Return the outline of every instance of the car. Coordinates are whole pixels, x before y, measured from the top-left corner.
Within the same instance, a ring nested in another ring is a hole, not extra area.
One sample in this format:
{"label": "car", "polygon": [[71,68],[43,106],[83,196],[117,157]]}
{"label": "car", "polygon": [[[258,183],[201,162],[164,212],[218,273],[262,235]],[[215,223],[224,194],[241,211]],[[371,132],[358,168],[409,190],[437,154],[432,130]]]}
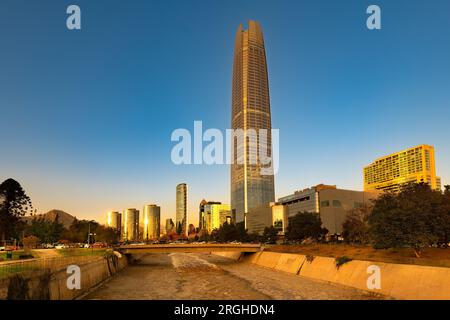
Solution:
{"label": "car", "polygon": [[55,247],[55,249],[59,249],[57,250],[61,249],[65,249],[67,246],[63,244],[56,244]]}
{"label": "car", "polygon": [[5,246],[0,246],[0,251],[5,251],[6,247],[5,249]]}
{"label": "car", "polygon": [[104,248],[108,246],[104,243],[98,242],[97,242],[93,244],[92,243],[92,248]]}

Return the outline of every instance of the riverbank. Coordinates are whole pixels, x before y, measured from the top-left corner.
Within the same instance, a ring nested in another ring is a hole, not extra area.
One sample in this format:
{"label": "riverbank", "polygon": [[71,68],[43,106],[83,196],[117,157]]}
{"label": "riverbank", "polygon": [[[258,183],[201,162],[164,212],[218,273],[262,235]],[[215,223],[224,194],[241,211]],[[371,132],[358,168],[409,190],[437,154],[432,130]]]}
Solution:
{"label": "riverbank", "polygon": [[310,256],[318,256],[336,258],[343,257],[347,257],[353,260],[358,260],[379,262],[399,264],[420,265],[424,266],[443,267],[450,268],[450,248],[423,248],[420,259],[416,257],[413,250],[409,248],[387,249],[375,249],[371,247],[342,244],[307,244],[305,245],[266,245],[265,251],[274,252],[300,254]]}
{"label": "riverbank", "polygon": [[265,251],[254,254],[216,253],[235,261],[239,261],[244,264],[251,264],[282,272],[293,274],[298,276],[354,288],[375,294],[380,294],[389,298],[412,300],[425,299],[450,300],[450,268],[446,268],[401,264],[346,259]]}

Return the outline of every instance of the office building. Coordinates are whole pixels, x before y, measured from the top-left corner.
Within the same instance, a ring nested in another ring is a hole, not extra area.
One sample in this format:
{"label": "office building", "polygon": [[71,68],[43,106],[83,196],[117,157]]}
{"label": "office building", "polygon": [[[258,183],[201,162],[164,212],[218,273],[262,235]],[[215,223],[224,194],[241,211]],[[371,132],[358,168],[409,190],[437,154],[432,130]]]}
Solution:
{"label": "office building", "polygon": [[175,232],[175,225],[172,219],[171,218],[167,218],[169,219],[166,219],[165,230],[166,234],[168,235],[174,232]]}
{"label": "office building", "polygon": [[124,210],[123,215],[123,237],[122,237],[124,241],[129,241],[134,242],[139,240],[139,210],[138,210],[134,208],[131,208]]}
{"label": "office building", "polygon": [[160,207],[156,205],[153,204],[149,205],[145,205],[143,211],[143,240],[154,240],[160,238]]}
{"label": "office building", "polygon": [[434,147],[427,145],[421,145],[376,159],[375,161],[363,169],[364,183],[364,191],[379,190],[387,190],[398,191],[401,185],[412,182],[423,182],[428,183],[433,190],[441,191],[441,179],[436,176]]}
{"label": "office building", "polygon": [[[340,235],[342,231],[342,225],[345,220],[350,210],[366,205],[370,205],[372,200],[378,196],[380,192],[367,192],[339,189],[334,185],[325,185],[321,184],[310,188],[294,192],[294,194],[285,197],[279,198],[277,204],[285,206],[284,217],[285,215],[284,225],[285,231],[289,223],[289,218],[294,216],[299,213],[304,212],[313,212],[319,214],[322,221],[322,225],[328,230],[330,235]],[[277,213],[278,220],[282,213]]]}
{"label": "office building", "polygon": [[187,235],[187,222],[188,224],[187,217],[187,186],[185,183],[177,184],[176,191],[176,223],[175,227],[177,232],[183,235]]}
{"label": "office building", "polygon": [[219,202],[207,202],[204,206],[204,223],[203,228],[210,234],[213,230],[218,229],[226,222],[231,223],[232,221],[231,208],[229,204],[223,204]]}
{"label": "office building", "polygon": [[[240,25],[237,31],[235,42],[232,87],[232,104],[231,127],[235,131],[242,130],[245,137],[249,137],[250,132],[255,132],[258,136],[260,129],[267,129],[267,156],[272,157],[271,116],[268,77],[264,39],[260,25],[254,21],[249,21],[247,31]],[[265,166],[259,160],[259,148],[252,148],[248,143],[247,139],[236,139],[232,144],[233,155],[231,169],[231,208],[236,218],[236,222],[246,221],[246,214],[250,209],[266,205],[274,201],[274,175],[261,175],[261,166]],[[257,163],[249,163],[257,156]]]}

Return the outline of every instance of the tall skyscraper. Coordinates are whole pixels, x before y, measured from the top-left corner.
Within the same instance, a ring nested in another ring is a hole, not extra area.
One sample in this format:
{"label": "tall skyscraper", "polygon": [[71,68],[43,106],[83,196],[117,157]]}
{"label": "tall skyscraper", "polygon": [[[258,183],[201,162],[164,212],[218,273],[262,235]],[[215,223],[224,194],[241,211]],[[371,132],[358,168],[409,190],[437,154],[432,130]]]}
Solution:
{"label": "tall skyscraper", "polygon": [[150,205],[145,205],[143,211],[143,221],[144,225],[143,232],[143,240],[159,239],[160,235],[160,207],[156,205],[152,204]]}
{"label": "tall skyscraper", "polygon": [[122,216],[121,213],[115,211],[111,211],[107,213],[107,226],[116,230],[120,231],[121,229],[121,220]]}
{"label": "tall skyscraper", "polygon": [[[263,35],[260,25],[254,21],[248,21],[248,30],[244,30],[241,24],[238,29],[235,42],[232,87],[232,109],[231,126],[233,130],[242,129],[247,138],[249,128],[253,129],[258,136],[260,129],[267,129],[267,156],[272,156],[271,117],[268,76]],[[260,142],[257,148],[250,148],[247,139],[244,139],[233,143],[234,157],[231,167],[231,208],[237,222],[245,221],[245,216],[250,209],[266,205],[275,200],[274,189],[274,175],[261,175],[261,164],[259,157],[257,164],[250,164],[250,156],[259,155]],[[238,150],[242,151],[244,159],[238,165]]]}
{"label": "tall skyscraper", "polygon": [[138,241],[139,239],[139,210],[133,209],[135,208],[132,208],[124,210],[123,217],[123,239],[126,241]]}
{"label": "tall skyscraper", "polygon": [[110,228],[114,229],[116,233],[116,238],[115,240],[119,241],[121,237],[122,231],[122,214],[118,212],[114,211],[111,211],[107,213],[107,226]]}
{"label": "tall skyscraper", "polygon": [[184,183],[182,183],[177,185],[176,190],[176,223],[175,227],[177,232],[181,231],[182,236],[183,235],[187,235],[187,185]]}
{"label": "tall skyscraper", "polygon": [[401,185],[410,182],[423,182],[428,183],[433,190],[441,190],[441,182],[440,178],[436,176],[434,147],[427,145],[420,145],[415,147],[382,157],[378,159],[363,169],[364,183],[364,191],[377,190],[390,190],[397,191]]}

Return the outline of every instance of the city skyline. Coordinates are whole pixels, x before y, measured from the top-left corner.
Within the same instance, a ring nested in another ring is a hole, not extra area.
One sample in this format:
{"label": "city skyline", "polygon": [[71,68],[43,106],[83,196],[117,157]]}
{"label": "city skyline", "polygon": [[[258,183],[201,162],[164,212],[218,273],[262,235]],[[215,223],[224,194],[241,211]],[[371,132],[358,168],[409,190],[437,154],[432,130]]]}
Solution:
{"label": "city skyline", "polygon": [[[209,16],[179,2],[175,12],[162,3],[124,6],[115,1],[109,16],[102,16],[101,5],[81,1],[85,15],[84,28],[79,34],[70,34],[57,27],[62,21],[57,8],[46,4],[30,4],[29,13],[12,3],[0,13],[0,20],[6,27],[0,29],[0,35],[5,42],[1,63],[0,85],[5,89],[0,98],[8,123],[0,129],[1,134],[11,138],[0,142],[2,150],[10,150],[0,158],[0,179],[13,178],[20,182],[40,213],[58,208],[78,217],[104,221],[105,213],[156,203],[161,206],[161,219],[175,218],[176,209],[173,188],[182,181],[189,186],[188,216],[197,225],[198,205],[203,198],[229,203],[229,166],[175,166],[170,161],[170,131],[180,127],[191,127],[193,120],[202,119],[207,127],[226,128],[230,122],[231,74],[235,28],[243,21],[254,19],[263,25],[268,48],[273,127],[280,129],[280,170],[276,177],[275,199],[319,183],[335,184],[344,189],[363,190],[362,169],[379,157],[422,144],[433,145],[436,151],[436,171],[442,179],[441,185],[450,184],[450,147],[447,141],[445,121],[449,116],[449,92],[450,48],[448,42],[450,26],[445,14],[450,8],[449,2],[437,1],[432,15],[419,1],[407,5],[379,1],[384,13],[382,37],[365,29],[365,5],[349,2],[339,16],[333,14],[333,7],[343,5],[331,3],[306,1],[300,4],[285,1],[273,11],[266,1],[245,1],[238,11],[224,3],[202,3],[211,12]],[[125,44],[134,49],[132,54],[121,51],[123,35],[129,35]],[[110,18],[124,22],[109,25]],[[32,34],[26,30],[33,25],[36,32]],[[158,53],[155,46],[167,48]],[[317,31],[318,17],[322,28]],[[427,21],[419,25],[413,21]],[[424,117],[429,125],[424,127]]]}

